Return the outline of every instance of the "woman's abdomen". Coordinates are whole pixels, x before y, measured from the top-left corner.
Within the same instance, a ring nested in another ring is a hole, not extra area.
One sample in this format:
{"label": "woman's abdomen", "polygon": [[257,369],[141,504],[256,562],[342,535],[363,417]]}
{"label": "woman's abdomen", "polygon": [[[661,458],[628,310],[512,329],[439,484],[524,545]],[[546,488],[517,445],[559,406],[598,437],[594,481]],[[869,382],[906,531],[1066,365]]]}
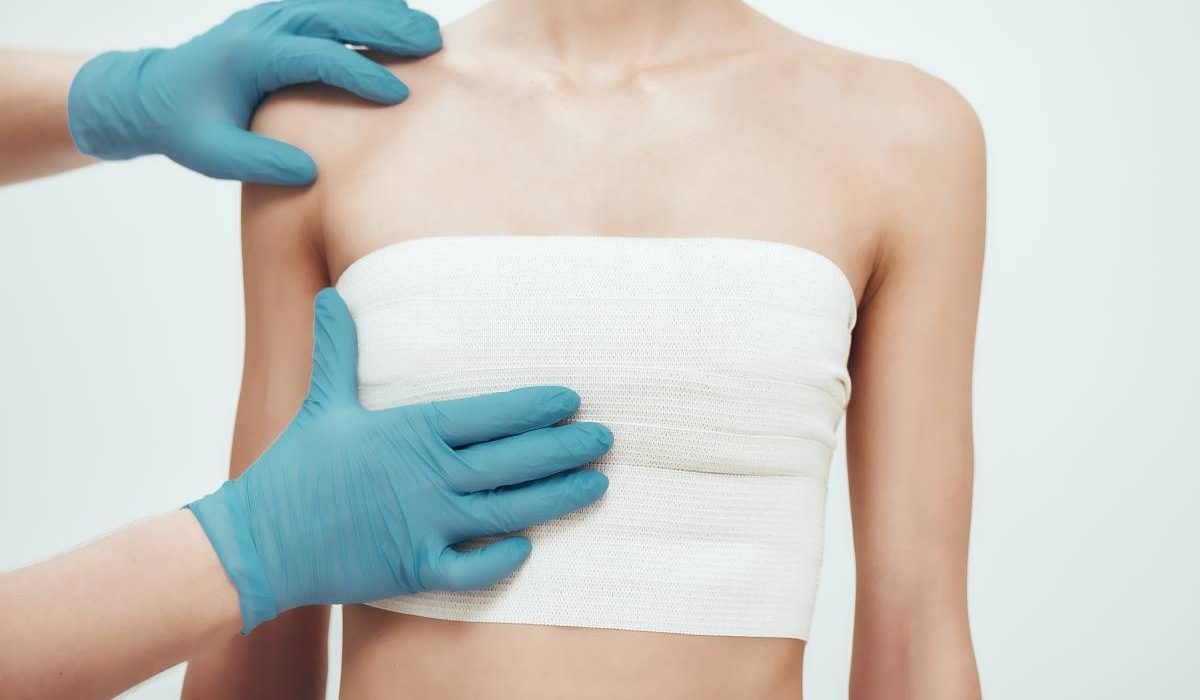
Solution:
{"label": "woman's abdomen", "polygon": [[710,636],[522,624],[445,621],[357,605],[344,607],[341,697],[345,700],[393,698],[500,700],[621,699],[690,700],[733,698],[740,700],[798,700],[801,696],[804,641],[786,638]]}

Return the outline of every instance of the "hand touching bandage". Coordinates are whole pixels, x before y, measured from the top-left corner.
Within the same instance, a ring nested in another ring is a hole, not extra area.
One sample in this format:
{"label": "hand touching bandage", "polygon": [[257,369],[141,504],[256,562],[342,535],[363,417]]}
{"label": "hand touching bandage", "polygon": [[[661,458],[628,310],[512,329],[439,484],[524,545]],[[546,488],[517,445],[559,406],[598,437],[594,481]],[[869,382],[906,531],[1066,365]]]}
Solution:
{"label": "hand touching bandage", "polygon": [[554,426],[579,408],[579,395],[564,387],[536,387],[371,412],[358,404],[356,332],[348,308],[334,289],[326,289],[317,296],[312,379],[306,400],[286,430],[242,476],[190,505],[239,593],[245,632],[289,609],[310,604],[358,603],[431,589],[459,590],[488,587],[518,567],[530,553],[529,540],[516,535],[466,553],[450,545],[478,536],[508,533],[570,512],[596,501],[607,487],[607,478],[596,470],[576,469],[608,452],[613,434],[600,424],[583,422]]}

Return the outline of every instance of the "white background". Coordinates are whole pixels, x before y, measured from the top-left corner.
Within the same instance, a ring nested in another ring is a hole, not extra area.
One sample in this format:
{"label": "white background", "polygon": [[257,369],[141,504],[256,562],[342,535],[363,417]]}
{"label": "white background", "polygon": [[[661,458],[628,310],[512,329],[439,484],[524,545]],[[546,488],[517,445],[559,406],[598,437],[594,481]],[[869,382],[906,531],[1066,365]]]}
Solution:
{"label": "white background", "polygon": [[[1066,0],[852,0],[802,3],[761,0],[754,5],[804,34],[860,51],[909,61],[953,83],[972,102],[984,123],[990,158],[990,221],[975,383],[977,480],[971,566],[971,615],[985,694],[989,698],[1200,698],[1200,679],[1187,669],[1200,650],[1200,567],[1196,565],[1200,484],[1197,262],[1200,258],[1198,88],[1200,5],[1192,0],[1134,2]],[[242,323],[236,184],[207,181],[159,158],[101,166],[0,191],[0,569],[11,568],[52,555],[143,516],[172,509],[215,487],[226,471],[241,359]],[[0,0],[0,44],[43,47],[124,48],[180,42],[238,8],[239,1],[84,0]],[[827,558],[806,671],[810,698],[845,697],[854,588],[843,458],[839,453],[831,482]],[[138,699],[176,697],[183,675],[179,667],[131,692]],[[461,1],[424,5],[446,23],[479,4]]]}

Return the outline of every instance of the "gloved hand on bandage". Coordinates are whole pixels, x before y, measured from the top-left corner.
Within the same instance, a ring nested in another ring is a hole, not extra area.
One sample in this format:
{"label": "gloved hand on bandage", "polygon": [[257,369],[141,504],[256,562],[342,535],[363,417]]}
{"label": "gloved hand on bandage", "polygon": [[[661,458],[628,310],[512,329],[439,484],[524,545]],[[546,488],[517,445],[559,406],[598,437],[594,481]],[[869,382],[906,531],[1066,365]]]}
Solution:
{"label": "gloved hand on bandage", "polygon": [[345,46],[353,43],[396,55],[423,56],[441,49],[442,41],[437,20],[396,0],[285,0],[263,4],[234,14],[222,24],[176,48],[103,53],[87,62],[75,76],[68,97],[68,121],[72,137],[79,151],[103,159],[124,159],[146,154],[161,153],[184,166],[211,177],[286,185],[306,185],[316,177],[316,163],[299,148],[246,131],[256,108],[268,92],[296,83],[324,82],[378,103],[395,104],[408,97],[408,88],[388,70]]}
{"label": "gloved hand on bandage", "polygon": [[600,424],[583,422],[554,426],[579,408],[579,395],[563,387],[534,387],[467,398],[370,411],[359,406],[357,386],[357,339],[351,314],[336,290],[326,289],[317,296],[312,378],[306,400],[284,432],[242,476],[188,506],[197,517],[239,593],[245,633],[288,609],[310,604],[357,603],[432,589],[461,590],[488,587],[518,567],[531,552],[528,538],[511,536],[467,552],[450,545],[478,536],[508,533],[570,512],[596,501],[607,487],[607,477],[595,470],[578,468],[608,452],[613,434]]}

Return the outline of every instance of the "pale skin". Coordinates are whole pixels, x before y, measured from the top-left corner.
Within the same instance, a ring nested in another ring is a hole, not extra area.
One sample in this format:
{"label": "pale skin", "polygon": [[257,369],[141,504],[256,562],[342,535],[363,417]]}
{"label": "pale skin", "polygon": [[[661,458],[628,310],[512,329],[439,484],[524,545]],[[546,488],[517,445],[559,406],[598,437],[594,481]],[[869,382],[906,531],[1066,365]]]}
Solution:
{"label": "pale skin", "polygon": [[[952,86],[908,64],[866,56],[798,36],[734,0],[497,0],[444,29],[445,49],[426,60],[386,62],[414,91],[402,110],[365,105],[321,87],[280,92],[259,110],[254,130],[297,144],[315,157],[322,175],[302,191],[248,185],[242,201],[246,295],[246,364],[236,427],[232,474],[240,473],[285,425],[303,396],[308,380],[312,296],[361,256],[392,242],[437,234],[556,233],[741,237],[781,241],[819,251],[846,272],[860,305],[850,361],[853,391],[845,421],[857,568],[857,598],[850,690],[852,700],[974,698],[980,691],[967,611],[966,582],[973,471],[972,370],[985,238],[986,160],[983,132],[974,110]],[[383,696],[505,698],[614,697],[767,699],[801,697],[805,643],[795,639],[693,636],[545,626],[456,623],[349,605],[345,610],[342,693],[347,699]],[[230,638],[190,663],[184,697],[322,697],[328,612],[313,608],[283,615],[246,638]]]}
{"label": "pale skin", "polygon": [[[14,697],[63,698],[109,698],[239,632],[242,622],[237,593],[192,512],[184,510],[157,517],[53,559],[0,576],[0,600],[9,601],[0,617],[0,686]],[[0,165],[0,185],[26,181],[100,162],[78,151],[68,129],[67,95],[74,76],[90,55],[82,53],[0,49]]]}
{"label": "pale skin", "polygon": [[85,166],[99,161],[78,151],[70,135],[67,118],[67,98],[72,79],[90,55],[76,53],[0,49],[0,154],[0,185],[32,179]]}
{"label": "pale skin", "polygon": [[243,624],[236,591],[199,523],[189,510],[155,517],[56,558],[0,576],[0,684],[7,698],[109,698],[238,632]]}
{"label": "pale skin", "polygon": [[[358,256],[396,240],[450,231],[718,235],[784,240],[822,252],[847,272],[861,305],[851,361],[855,392],[847,416],[847,445],[859,581],[851,686],[852,698],[970,698],[979,694],[966,610],[966,557],[972,474],[971,372],[984,239],[985,165],[983,134],[970,107],[952,88],[912,67],[846,52],[786,32],[732,2],[511,2],[496,3],[454,27],[443,56],[392,68],[431,94],[413,114],[363,106],[319,89],[281,96],[258,118],[258,130],[291,139],[337,169],[309,190],[291,193],[251,186],[246,195],[247,359],[233,467],[239,473],[289,419],[307,381],[312,295]],[[323,687],[325,610],[296,610],[242,641],[235,594],[190,514],[180,512],[0,580],[3,598],[23,602],[6,620],[3,687],[40,696],[114,693],[218,640],[225,644],[193,665],[187,694],[218,688],[262,696],[319,696]],[[566,686],[604,696],[653,692],[655,696],[798,696],[804,644],[795,640],[721,639],[563,628],[472,626],[398,615],[349,607],[342,688],[348,697],[411,688],[476,696],[552,696]],[[84,55],[0,51],[0,93],[24,108],[0,110],[0,185],[94,163],[75,150],[66,127],[66,91]],[[77,621],[96,621],[85,636]]]}

